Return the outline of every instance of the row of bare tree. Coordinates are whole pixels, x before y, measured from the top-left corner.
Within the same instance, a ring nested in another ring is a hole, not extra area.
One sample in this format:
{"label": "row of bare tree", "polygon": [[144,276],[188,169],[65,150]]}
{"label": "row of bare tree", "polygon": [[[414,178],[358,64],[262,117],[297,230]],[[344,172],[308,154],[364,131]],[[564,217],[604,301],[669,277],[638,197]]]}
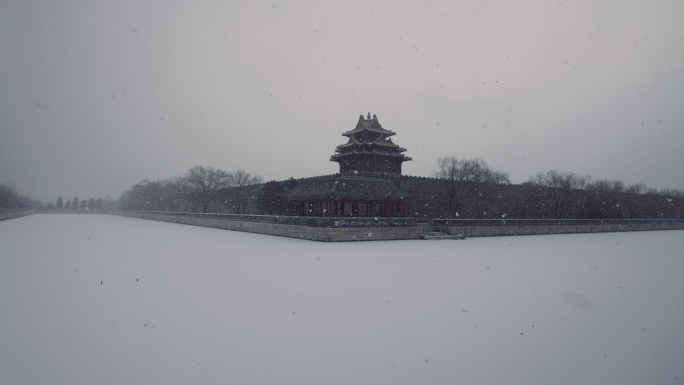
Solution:
{"label": "row of bare tree", "polygon": [[200,166],[193,166],[184,176],[151,182],[146,179],[132,187],[123,193],[119,201],[120,208],[126,210],[191,212],[244,213],[249,203],[257,198],[250,187],[262,183],[262,178],[239,169],[234,172],[228,172],[223,170]]}
{"label": "row of bare tree", "polygon": [[458,213],[466,201],[471,201],[474,205],[478,217],[482,217],[487,209],[487,204],[496,192],[496,184],[510,184],[507,174],[489,167],[485,161],[479,158],[475,159],[459,159],[451,156],[438,159],[438,167],[432,176],[442,181],[441,185],[444,201],[449,217],[454,218],[458,217]]}
{"label": "row of bare tree", "polygon": [[594,180],[588,176],[554,170],[532,176],[521,185],[510,185],[507,174],[491,168],[481,159],[457,159],[451,155],[438,160],[437,170],[433,174],[434,180],[417,183],[406,183],[414,198],[415,215],[420,217],[467,218],[512,218],[597,219],[684,218],[684,191],[671,189],[657,190],[649,188],[642,184],[626,185],[622,181],[604,179]]}
{"label": "row of bare tree", "polygon": [[14,186],[9,184],[0,184],[0,208],[5,210],[10,209],[24,209],[33,207],[33,203],[28,196],[24,196],[19,194]]}
{"label": "row of bare tree", "polygon": [[657,190],[641,184],[625,185],[622,181],[605,179],[592,180],[590,176],[581,176],[574,173],[551,170],[545,173],[538,173],[522,185],[528,196],[536,198],[531,199],[533,209],[537,216],[545,214],[554,218],[627,219],[650,218],[681,218],[684,211],[684,191],[672,189]]}

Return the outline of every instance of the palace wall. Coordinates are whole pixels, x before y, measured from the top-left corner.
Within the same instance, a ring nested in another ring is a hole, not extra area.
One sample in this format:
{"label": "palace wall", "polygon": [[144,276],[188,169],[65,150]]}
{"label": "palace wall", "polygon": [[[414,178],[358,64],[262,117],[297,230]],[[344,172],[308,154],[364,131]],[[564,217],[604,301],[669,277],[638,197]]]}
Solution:
{"label": "palace wall", "polygon": [[[680,219],[684,218],[684,198],[654,194],[633,194],[622,192],[613,192],[582,190],[564,190],[529,185],[495,184],[486,186],[485,197],[478,200],[471,194],[462,198],[463,202],[456,210],[458,218],[498,219],[496,218],[575,219]],[[223,200],[209,208],[209,212],[284,215],[285,203],[285,194],[307,177],[299,180],[273,181],[240,189],[231,188],[223,191]],[[436,178],[383,174],[385,178],[392,179],[399,189],[405,192],[410,202],[410,216],[420,222],[429,223],[433,219],[452,218],[443,182]],[[188,207],[187,211],[198,211],[197,207]],[[184,207],[176,207],[175,211],[181,211]]]}

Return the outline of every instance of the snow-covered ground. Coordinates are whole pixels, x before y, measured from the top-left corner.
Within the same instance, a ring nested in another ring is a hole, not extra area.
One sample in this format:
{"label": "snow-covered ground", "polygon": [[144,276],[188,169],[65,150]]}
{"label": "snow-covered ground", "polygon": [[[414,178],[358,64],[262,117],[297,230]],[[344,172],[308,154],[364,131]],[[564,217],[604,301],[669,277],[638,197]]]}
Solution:
{"label": "snow-covered ground", "polygon": [[532,384],[684,384],[684,231],[672,231],[482,238],[457,241],[401,241],[350,243],[322,243],[103,215],[36,215],[0,222],[0,384]]}

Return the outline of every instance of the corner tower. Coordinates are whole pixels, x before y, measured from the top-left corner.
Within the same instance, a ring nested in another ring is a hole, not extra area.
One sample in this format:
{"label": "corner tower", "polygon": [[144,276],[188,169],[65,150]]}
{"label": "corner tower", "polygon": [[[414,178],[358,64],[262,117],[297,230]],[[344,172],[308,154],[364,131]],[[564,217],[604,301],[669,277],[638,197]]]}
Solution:
{"label": "corner tower", "polygon": [[390,137],[396,134],[382,127],[378,121],[377,116],[368,114],[367,118],[361,115],[355,129],[341,134],[349,138],[348,143],[337,146],[335,154],[331,156],[330,161],[338,162],[340,166],[340,174],[345,174],[357,172],[367,172],[401,174],[402,163],[412,159],[402,154],[406,150],[393,143]]}

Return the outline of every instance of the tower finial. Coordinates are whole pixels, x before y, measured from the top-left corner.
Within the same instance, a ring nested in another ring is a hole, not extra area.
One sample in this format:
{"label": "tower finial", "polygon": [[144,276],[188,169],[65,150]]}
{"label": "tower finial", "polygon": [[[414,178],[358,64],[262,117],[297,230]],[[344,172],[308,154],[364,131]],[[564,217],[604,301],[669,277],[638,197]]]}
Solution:
{"label": "tower finial", "polygon": [[367,118],[369,121],[371,119],[371,115],[369,111],[368,113]]}

